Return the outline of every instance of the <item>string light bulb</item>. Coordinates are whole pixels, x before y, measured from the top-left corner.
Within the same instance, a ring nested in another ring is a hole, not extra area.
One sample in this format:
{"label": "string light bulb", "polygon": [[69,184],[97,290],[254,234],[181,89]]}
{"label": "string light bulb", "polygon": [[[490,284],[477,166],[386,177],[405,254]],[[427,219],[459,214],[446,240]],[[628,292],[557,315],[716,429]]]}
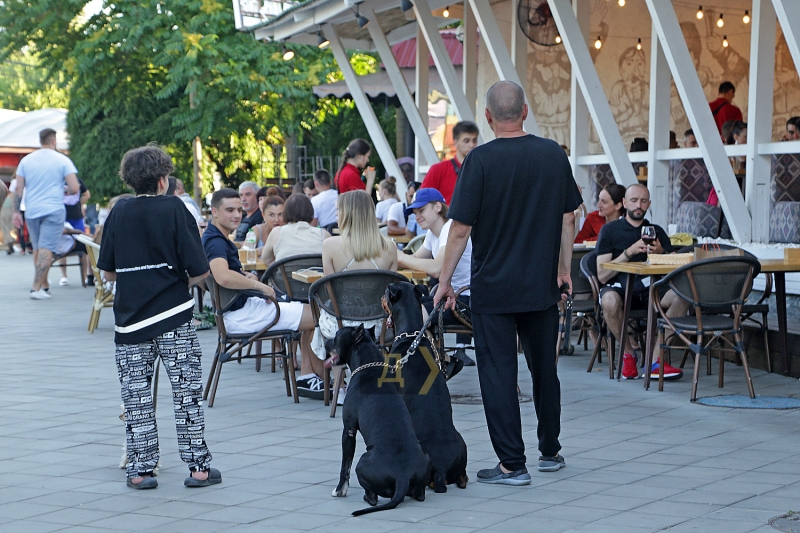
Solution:
{"label": "string light bulb", "polygon": [[620,7],[624,7],[626,4],[626,0],[618,0],[618,4]]}
{"label": "string light bulb", "polygon": [[282,56],[283,60],[285,61],[289,61],[294,58],[295,54],[294,50],[288,49],[286,50],[285,50]]}
{"label": "string light bulb", "polygon": [[556,35],[555,39],[555,43],[558,44],[559,44],[563,41],[562,40],[560,36],[561,35]]}
{"label": "string light bulb", "polygon": [[642,50],[642,45],[641,38],[639,38],[636,46],[637,50]]}
{"label": "string light bulb", "polygon": [[726,48],[729,46],[729,43],[727,39],[727,36],[723,36],[722,46]]}
{"label": "string light bulb", "polygon": [[321,34],[321,32],[318,32],[318,48],[320,49],[324,49],[328,47],[330,43],[328,39]]}
{"label": "string light bulb", "polygon": [[717,19],[716,25],[720,28],[722,28],[724,25],[723,14],[721,13],[718,20]]}
{"label": "string light bulb", "polygon": [[743,23],[745,24],[749,24],[751,20],[748,9],[747,11],[746,9],[743,18]]}
{"label": "string light bulb", "polygon": [[599,36],[598,36],[594,44],[594,46],[597,50],[601,49],[602,45],[601,37]]}
{"label": "string light bulb", "polygon": [[446,6],[442,14],[444,18],[449,18],[450,14],[449,10],[449,6]]}
{"label": "string light bulb", "polygon": [[702,5],[700,5],[696,14],[696,18],[699,20],[703,18],[704,15]]}

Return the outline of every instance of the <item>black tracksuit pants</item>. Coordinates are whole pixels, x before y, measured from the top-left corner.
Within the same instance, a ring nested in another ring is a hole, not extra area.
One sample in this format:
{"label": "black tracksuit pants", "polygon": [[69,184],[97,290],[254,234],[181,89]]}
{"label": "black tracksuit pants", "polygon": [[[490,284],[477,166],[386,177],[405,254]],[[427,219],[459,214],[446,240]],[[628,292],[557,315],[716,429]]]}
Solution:
{"label": "black tracksuit pants", "polygon": [[558,308],[554,305],[544,311],[510,314],[482,314],[472,310],[473,332],[478,372],[484,407],[491,441],[499,459],[506,468],[515,471],[525,467],[526,460],[519,403],[516,387],[518,374],[517,335],[519,336],[533,381],[533,397],[538,420],[537,430],[540,453],[545,456],[555,456],[561,448],[558,438],[560,433],[560,386],[556,366],[556,356],[558,332]]}

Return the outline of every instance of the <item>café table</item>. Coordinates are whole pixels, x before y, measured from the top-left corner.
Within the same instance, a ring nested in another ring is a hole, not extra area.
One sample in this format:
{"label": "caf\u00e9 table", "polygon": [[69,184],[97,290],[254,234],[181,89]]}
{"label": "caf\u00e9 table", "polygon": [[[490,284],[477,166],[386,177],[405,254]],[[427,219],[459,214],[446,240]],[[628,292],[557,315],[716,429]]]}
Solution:
{"label": "caf\u00e9 table", "polygon": [[[800,257],[794,256],[790,257],[788,253],[785,259],[760,259],[761,273],[772,273],[775,279],[775,290],[778,325],[779,348],[783,356],[784,362],[784,375],[789,375],[790,369],[790,359],[787,349],[788,344],[786,293],[785,273],[790,272],[800,272]],[[623,324],[627,324],[632,303],[633,295],[632,287],[636,276],[650,276],[651,302],[653,295],[652,287],[657,280],[684,265],[672,264],[656,264],[652,265],[646,262],[628,262],[626,263],[605,263],[600,266],[605,269],[623,273],[628,277],[626,287],[623,308]],[[646,350],[646,361],[652,360],[652,353],[654,346],[656,323],[655,310],[653,304],[648,304]],[[621,376],[622,358],[627,337],[627,327],[624,327],[619,340],[619,349],[617,365],[617,381]],[[645,369],[644,388],[649,389],[650,373]]]}

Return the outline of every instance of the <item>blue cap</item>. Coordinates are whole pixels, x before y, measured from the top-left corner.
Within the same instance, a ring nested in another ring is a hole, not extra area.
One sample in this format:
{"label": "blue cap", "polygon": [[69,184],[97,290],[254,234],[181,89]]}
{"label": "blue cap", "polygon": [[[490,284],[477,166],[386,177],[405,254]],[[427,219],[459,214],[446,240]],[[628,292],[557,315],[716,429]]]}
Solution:
{"label": "blue cap", "polygon": [[414,197],[414,202],[404,210],[404,214],[408,216],[413,213],[414,208],[415,209],[421,208],[431,202],[437,202],[446,203],[444,198],[438,190],[433,188],[422,188],[417,191]]}

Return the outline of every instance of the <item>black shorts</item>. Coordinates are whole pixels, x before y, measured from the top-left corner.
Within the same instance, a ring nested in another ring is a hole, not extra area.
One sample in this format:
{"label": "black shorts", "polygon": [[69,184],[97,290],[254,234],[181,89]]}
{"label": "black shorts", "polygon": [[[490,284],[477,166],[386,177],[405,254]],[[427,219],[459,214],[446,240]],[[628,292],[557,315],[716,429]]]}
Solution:
{"label": "black shorts", "polygon": [[[649,297],[649,290],[641,291],[635,291],[633,295],[632,305],[632,309],[637,310],[646,310]],[[615,286],[607,286],[609,285],[601,287],[600,292],[600,298],[602,302],[603,295],[609,292],[616,292],[624,302],[625,294],[625,290],[623,287]],[[659,289],[659,300],[663,299],[664,296],[668,290],[665,286]]]}

